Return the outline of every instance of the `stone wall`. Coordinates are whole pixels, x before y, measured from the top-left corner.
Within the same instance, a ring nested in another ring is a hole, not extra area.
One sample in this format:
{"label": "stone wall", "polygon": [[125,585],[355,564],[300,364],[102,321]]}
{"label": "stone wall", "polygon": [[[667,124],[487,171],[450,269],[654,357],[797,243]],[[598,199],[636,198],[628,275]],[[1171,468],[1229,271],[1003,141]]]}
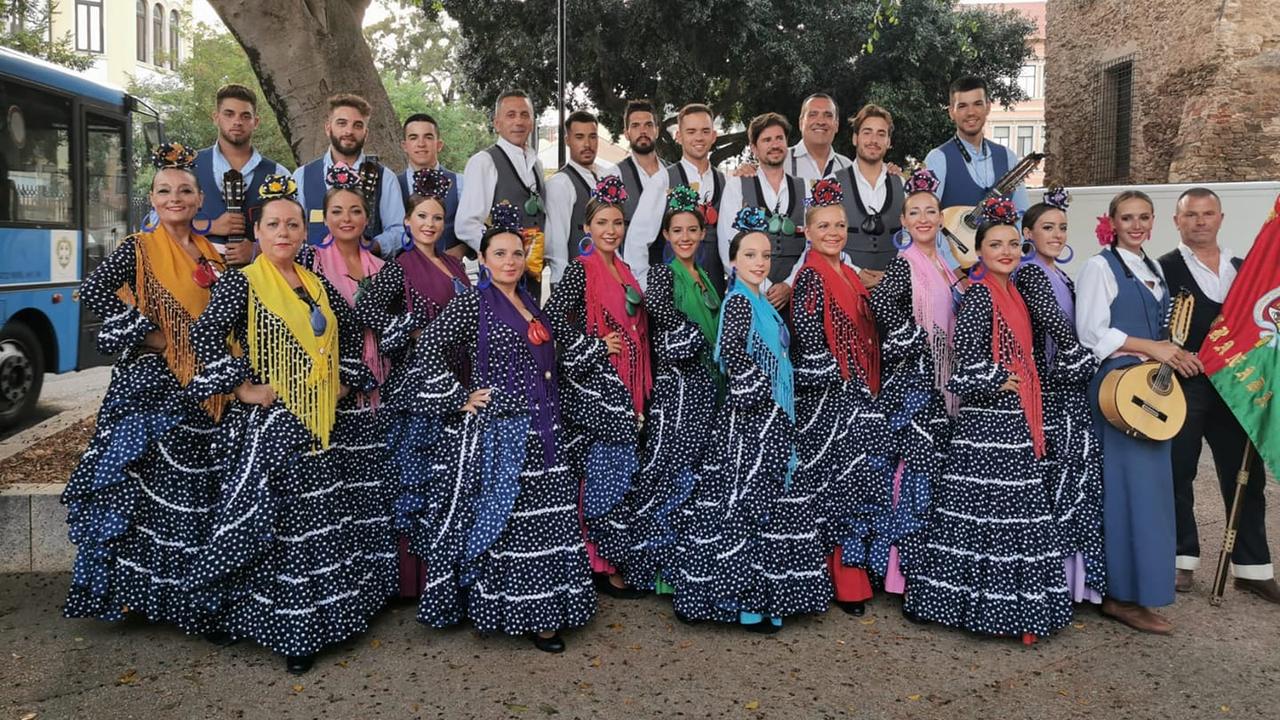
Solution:
{"label": "stone wall", "polygon": [[1099,126],[1099,92],[1103,66],[1116,59],[1132,57],[1133,89],[1129,183],[1147,183],[1273,179],[1280,175],[1280,0],[1148,0],[1139,4],[1125,0],[1056,0],[1048,3],[1046,106],[1050,180],[1070,184],[1096,184],[1094,158]]}

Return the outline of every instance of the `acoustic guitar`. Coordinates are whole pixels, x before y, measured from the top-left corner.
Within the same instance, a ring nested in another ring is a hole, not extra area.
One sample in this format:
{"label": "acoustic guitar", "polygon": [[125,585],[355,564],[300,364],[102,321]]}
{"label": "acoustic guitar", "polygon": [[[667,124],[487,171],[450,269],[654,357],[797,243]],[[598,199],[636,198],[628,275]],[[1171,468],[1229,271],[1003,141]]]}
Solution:
{"label": "acoustic guitar", "polygon": [[989,198],[1008,196],[1039,164],[1046,156],[1042,153],[1034,152],[1027,155],[1003,176],[996,183],[983,197],[976,206],[953,206],[943,210],[943,224],[942,233],[947,239],[962,270],[967,270],[977,262],[976,247],[976,232],[982,217],[981,205]]}
{"label": "acoustic guitar", "polygon": [[[367,227],[372,228],[377,225],[379,209],[381,198],[381,168],[378,155],[366,155],[366,161],[359,167],[360,189],[367,201],[369,208]],[[381,255],[379,245],[375,243],[371,250],[376,254]]]}
{"label": "acoustic guitar", "polygon": [[[246,193],[244,176],[237,170],[233,168],[224,172],[222,188],[222,199],[227,212],[234,213],[243,213]],[[226,237],[226,243],[246,242],[248,238],[242,235],[235,235]]]}
{"label": "acoustic guitar", "polygon": [[[1170,365],[1153,361],[1148,361],[1110,371],[1103,379],[1100,388],[1099,403],[1102,414],[1113,426],[1132,437],[1157,441],[1169,440],[1177,434],[1186,420],[1187,408],[1184,393],[1173,369]],[[1171,305],[1168,325],[1170,341],[1181,348],[1185,342],[1190,328],[1194,297],[1184,289],[1176,296]]]}

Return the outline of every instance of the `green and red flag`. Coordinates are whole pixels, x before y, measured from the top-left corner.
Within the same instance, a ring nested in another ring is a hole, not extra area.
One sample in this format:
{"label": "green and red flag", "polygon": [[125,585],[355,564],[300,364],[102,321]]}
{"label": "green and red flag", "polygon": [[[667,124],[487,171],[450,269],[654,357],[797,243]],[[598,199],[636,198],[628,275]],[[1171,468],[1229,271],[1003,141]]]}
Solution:
{"label": "green and red flag", "polygon": [[1275,475],[1280,475],[1280,397],[1276,397],[1280,387],[1280,197],[1248,253],[1224,302],[1222,313],[1214,322],[1199,353],[1210,380],[1250,437],[1259,455]]}

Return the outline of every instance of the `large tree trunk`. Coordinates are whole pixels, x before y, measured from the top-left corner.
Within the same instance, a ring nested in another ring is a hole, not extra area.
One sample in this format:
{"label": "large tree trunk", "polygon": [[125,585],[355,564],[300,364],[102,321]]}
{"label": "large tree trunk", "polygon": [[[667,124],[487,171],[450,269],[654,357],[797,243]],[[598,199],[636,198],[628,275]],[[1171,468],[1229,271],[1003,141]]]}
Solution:
{"label": "large tree trunk", "polygon": [[370,0],[210,0],[212,6],[244,49],[298,165],[310,161],[328,149],[329,141],[323,127],[328,113],[326,99],[339,91],[362,95],[373,107],[365,151],[379,155],[384,162],[395,169],[404,167],[399,146],[401,126],[373,62],[372,55],[362,33],[362,19]]}

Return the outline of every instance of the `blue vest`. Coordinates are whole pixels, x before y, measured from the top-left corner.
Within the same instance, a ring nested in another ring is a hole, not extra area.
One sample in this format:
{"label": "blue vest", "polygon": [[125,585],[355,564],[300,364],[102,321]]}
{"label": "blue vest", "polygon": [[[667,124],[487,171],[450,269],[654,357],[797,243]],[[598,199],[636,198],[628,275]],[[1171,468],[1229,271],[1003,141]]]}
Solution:
{"label": "blue vest", "polygon": [[1003,146],[998,146],[984,138],[982,147],[991,154],[993,170],[992,186],[982,187],[975,183],[969,172],[968,165],[960,151],[957,139],[954,137],[939,147],[943,154],[946,162],[945,183],[940,203],[943,209],[955,206],[975,206],[979,204],[988,190],[1009,171],[1008,154]]}
{"label": "blue vest", "polygon": [[[312,209],[322,209],[324,196],[329,188],[324,178],[325,172],[324,156],[323,155],[303,166],[303,194],[306,201],[306,213],[309,243],[318,244],[328,235],[328,229],[322,218],[320,222],[311,222]],[[377,237],[383,231],[381,212],[376,211],[380,207],[382,175],[386,170],[386,166],[379,165],[379,191],[374,198],[367,198],[369,206],[375,210],[376,219],[366,228],[365,236],[371,238]],[[360,168],[354,168],[357,172]]]}
{"label": "blue vest", "polygon": [[1118,289],[1117,295],[1110,304],[1111,326],[1130,336],[1154,340],[1162,339],[1165,318],[1170,302],[1169,292],[1167,285],[1161,300],[1157,301],[1145,284],[1128,269],[1115,251],[1105,248],[1102,253],[1115,277]]}
{"label": "blue vest", "polygon": [[[437,252],[443,252],[458,244],[454,230],[455,220],[459,202],[459,178],[457,174],[441,166],[443,172],[452,182],[450,189],[445,198],[445,229],[436,246]],[[406,222],[409,213],[408,202],[412,194],[411,173],[408,169],[396,176],[400,186],[401,192],[406,208]]]}
{"label": "blue vest", "polygon": [[[213,172],[213,146],[197,152],[194,168],[199,187],[204,197],[201,209],[202,214],[211,220],[216,219],[225,213],[227,209]],[[257,206],[260,202],[259,191],[266,178],[279,164],[265,157],[261,157],[251,176],[245,179],[245,198],[243,210],[246,216],[247,236],[253,238],[252,224],[249,220],[248,210]],[[227,238],[211,234],[206,236],[211,243],[225,244]]]}

